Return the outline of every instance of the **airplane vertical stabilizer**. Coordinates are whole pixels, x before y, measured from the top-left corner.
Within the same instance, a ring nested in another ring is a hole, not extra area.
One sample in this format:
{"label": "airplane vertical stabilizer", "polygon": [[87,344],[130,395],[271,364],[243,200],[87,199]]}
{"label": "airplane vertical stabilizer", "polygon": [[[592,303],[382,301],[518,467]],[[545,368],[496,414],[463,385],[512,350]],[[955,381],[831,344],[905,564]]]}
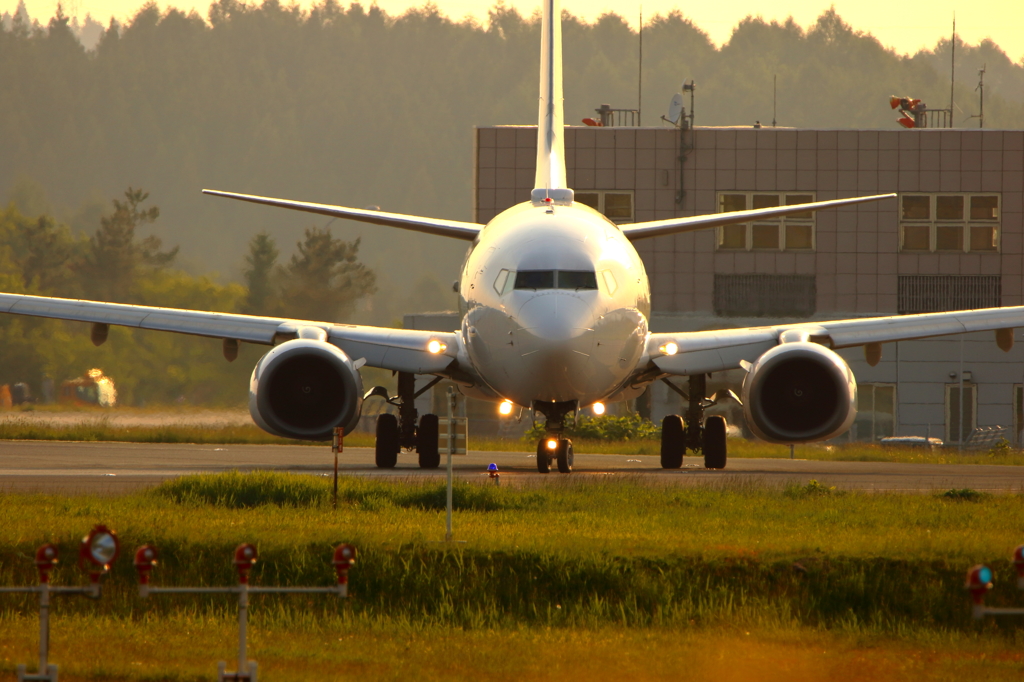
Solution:
{"label": "airplane vertical stabilizer", "polygon": [[547,199],[560,203],[572,201],[572,192],[567,187],[565,163],[562,72],[561,24],[559,0],[543,0],[542,37],[541,46],[537,165],[534,190],[532,194],[532,201],[543,201]]}

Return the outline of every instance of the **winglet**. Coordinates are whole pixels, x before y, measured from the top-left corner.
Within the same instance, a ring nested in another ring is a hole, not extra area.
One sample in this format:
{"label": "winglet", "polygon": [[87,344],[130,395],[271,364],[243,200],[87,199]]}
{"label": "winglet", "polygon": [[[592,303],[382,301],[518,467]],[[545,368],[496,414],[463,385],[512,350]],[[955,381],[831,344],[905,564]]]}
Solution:
{"label": "winglet", "polygon": [[567,177],[565,164],[562,67],[561,28],[559,0],[543,0],[542,34],[540,64],[540,81],[537,152],[535,187],[531,194],[531,200],[535,203],[570,204],[573,200],[573,191],[567,188]]}

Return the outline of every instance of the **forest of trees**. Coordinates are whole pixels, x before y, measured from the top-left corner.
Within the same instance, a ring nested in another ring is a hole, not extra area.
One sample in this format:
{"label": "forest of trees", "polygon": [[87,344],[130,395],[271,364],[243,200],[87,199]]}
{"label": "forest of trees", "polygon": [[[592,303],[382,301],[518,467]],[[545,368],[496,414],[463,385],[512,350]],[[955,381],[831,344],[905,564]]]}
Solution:
{"label": "forest of trees", "polygon": [[[393,18],[376,8],[325,1],[308,12],[270,0],[258,6],[219,0],[205,17],[144,5],[128,24],[106,26],[93,49],[87,51],[62,13],[40,26],[16,17],[0,30],[0,198],[11,202],[0,216],[0,289],[171,305],[393,324],[406,312],[453,307],[450,285],[466,246],[461,242],[202,196],[203,187],[466,220],[471,219],[472,126],[535,123],[539,22],[497,3],[486,26],[446,18],[430,5]],[[905,57],[851,27],[830,9],[811,28],[747,18],[720,49],[679,12],[657,17],[644,24],[643,123],[654,126],[683,79],[696,79],[698,125],[745,125],[772,119],[772,80],[778,76],[778,125],[806,127],[896,127],[888,95],[911,95],[940,108],[948,104],[950,40]],[[116,375],[118,333],[98,351],[72,326],[1,318],[4,383],[13,366],[65,378],[94,363],[119,378],[135,402],[161,400],[190,392],[195,400],[225,399],[215,386],[229,375],[242,387],[255,355],[226,366],[212,341],[140,334],[135,368]],[[613,13],[590,24],[567,15],[564,20],[566,121],[579,122],[601,104],[636,106],[638,35]],[[958,125],[976,126],[976,69],[986,65],[986,127],[1024,127],[1024,63],[1014,63],[995,44],[956,45]],[[362,295],[331,303],[317,287],[325,279],[351,286]],[[166,386],[149,386],[145,366],[166,367]],[[128,187],[145,187],[161,208],[157,214]],[[288,262],[278,263],[278,245],[301,243]],[[128,259],[111,271],[101,259],[114,256]],[[129,224],[147,237],[116,232]],[[53,268],[61,259],[78,264],[72,269]]]}
{"label": "forest of trees", "polygon": [[[25,217],[13,204],[0,213],[0,291],[262,315],[286,315],[304,319],[333,320],[348,317],[358,299],[374,292],[374,274],[358,261],[359,243],[334,238],[329,230],[310,228],[296,245],[296,252],[286,264],[278,263],[280,253],[274,240],[265,233],[255,235],[249,245],[244,274],[247,286],[217,283],[209,278],[190,275],[174,268],[178,248],[164,249],[159,237],[148,233],[161,215],[143,190],[128,188],[99,219],[99,227],[88,237],[45,215]],[[4,315],[0,316],[0,384],[27,383],[38,397],[43,376],[60,381],[81,375],[90,367],[99,367],[116,381],[121,402],[129,404],[169,403],[181,399],[193,404],[235,404],[245,399],[248,373],[264,349],[243,345],[239,361],[226,363],[217,341],[158,332],[112,327],[107,343],[96,349],[92,343],[87,324]]]}

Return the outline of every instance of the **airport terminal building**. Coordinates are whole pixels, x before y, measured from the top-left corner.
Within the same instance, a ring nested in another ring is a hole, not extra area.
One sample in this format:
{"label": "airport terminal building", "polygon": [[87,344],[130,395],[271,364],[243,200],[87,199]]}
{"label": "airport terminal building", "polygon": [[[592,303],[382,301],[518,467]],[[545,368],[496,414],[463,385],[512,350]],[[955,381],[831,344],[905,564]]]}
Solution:
{"label": "airport terminal building", "polygon": [[[800,130],[775,128],[567,127],[566,156],[569,183],[577,197],[619,223],[800,203],[891,192],[898,198],[789,218],[637,241],[652,285],[653,331],[697,330],[769,324],[784,320],[815,320],[1024,305],[1024,131],[939,129],[887,130]],[[976,441],[997,426],[1010,441],[1021,443],[1024,343],[1001,351],[993,332],[884,344],[881,360],[872,367],[859,348],[842,351],[859,381],[859,416],[847,439],[872,440],[891,435],[929,435],[950,442]],[[529,200],[534,178],[536,127],[498,126],[475,130],[474,220],[483,224],[510,205]],[[651,392],[651,417],[680,412],[681,398],[658,382]],[[714,377],[708,389],[739,383],[738,371]],[[733,423],[740,419],[737,406],[721,406]]]}

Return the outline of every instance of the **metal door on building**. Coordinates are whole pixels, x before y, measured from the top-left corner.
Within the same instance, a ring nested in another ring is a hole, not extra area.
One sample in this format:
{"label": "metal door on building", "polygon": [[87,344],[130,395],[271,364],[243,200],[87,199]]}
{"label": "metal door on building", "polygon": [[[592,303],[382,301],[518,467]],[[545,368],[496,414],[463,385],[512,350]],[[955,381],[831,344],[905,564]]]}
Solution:
{"label": "metal door on building", "polygon": [[961,384],[946,384],[946,427],[945,442],[950,443],[958,443],[966,441],[976,426],[977,388],[975,384],[964,383],[962,387],[964,400],[961,408]]}

